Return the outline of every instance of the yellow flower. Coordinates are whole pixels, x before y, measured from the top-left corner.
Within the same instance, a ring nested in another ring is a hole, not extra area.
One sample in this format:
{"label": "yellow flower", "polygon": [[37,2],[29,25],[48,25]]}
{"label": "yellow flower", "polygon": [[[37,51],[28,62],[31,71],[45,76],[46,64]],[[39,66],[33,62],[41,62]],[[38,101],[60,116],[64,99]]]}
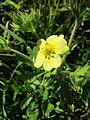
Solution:
{"label": "yellow flower", "polygon": [[43,68],[47,71],[49,71],[54,68],[58,68],[61,64],[61,58],[62,58],[61,56],[66,53],[69,49],[69,46],[68,48],[67,43],[65,39],[64,40],[64,35],[56,36],[58,35],[52,35],[46,39],[46,41],[43,39],[39,40],[36,47],[35,46],[33,50],[34,58],[34,66],[38,68],[42,66],[43,66]]}

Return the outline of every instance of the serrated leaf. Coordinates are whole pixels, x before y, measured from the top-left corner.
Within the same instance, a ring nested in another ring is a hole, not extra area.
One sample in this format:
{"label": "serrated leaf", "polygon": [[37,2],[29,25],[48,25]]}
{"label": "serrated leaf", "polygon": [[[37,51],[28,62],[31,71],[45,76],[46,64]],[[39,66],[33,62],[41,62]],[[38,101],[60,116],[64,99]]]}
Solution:
{"label": "serrated leaf", "polygon": [[81,90],[82,92],[82,86],[85,85],[88,80],[87,76],[90,72],[90,67],[87,63],[84,67],[78,67],[73,73],[72,71],[70,75],[72,80],[71,81],[73,84],[74,85],[73,88],[78,91]]}
{"label": "serrated leaf", "polygon": [[47,111],[46,109],[45,115],[48,119],[50,115],[50,114],[54,109],[54,105],[50,103],[47,105]]}
{"label": "serrated leaf", "polygon": [[28,106],[32,99],[31,95],[29,95],[21,104],[21,108],[22,110],[26,108]]}
{"label": "serrated leaf", "polygon": [[[16,30],[24,32],[30,32],[34,33],[36,30],[37,26],[38,22],[37,24],[37,19],[39,16],[39,10],[38,12],[33,9],[30,14],[24,14],[23,12],[13,13],[12,18],[13,21],[11,25],[12,26],[14,30]],[[38,17],[37,15],[38,13]]]}
{"label": "serrated leaf", "polygon": [[71,76],[77,77],[82,76],[86,75],[84,74],[87,73],[90,68],[90,67],[87,63],[83,68],[79,67],[73,72],[72,71]]}
{"label": "serrated leaf", "polygon": [[30,113],[32,114],[29,114],[28,119],[29,120],[37,120],[39,114],[39,110],[37,109],[35,109],[35,110]]}

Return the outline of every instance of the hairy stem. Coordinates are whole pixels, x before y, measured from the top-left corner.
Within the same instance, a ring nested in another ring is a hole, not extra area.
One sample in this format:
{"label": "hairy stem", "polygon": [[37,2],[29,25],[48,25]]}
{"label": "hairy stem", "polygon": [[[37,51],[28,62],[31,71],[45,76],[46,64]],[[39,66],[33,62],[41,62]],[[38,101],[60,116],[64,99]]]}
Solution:
{"label": "hairy stem", "polygon": [[26,60],[26,61],[31,62],[32,62],[31,58],[24,54],[14,49],[10,48],[9,47],[9,51],[10,51],[20,56]]}

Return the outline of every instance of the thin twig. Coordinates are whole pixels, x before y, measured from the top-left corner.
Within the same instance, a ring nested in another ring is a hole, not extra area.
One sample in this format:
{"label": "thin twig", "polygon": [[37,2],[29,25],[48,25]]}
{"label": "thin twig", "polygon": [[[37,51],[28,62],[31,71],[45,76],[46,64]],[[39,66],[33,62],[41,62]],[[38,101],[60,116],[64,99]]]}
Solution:
{"label": "thin twig", "polygon": [[71,35],[68,45],[68,47],[70,47],[72,43],[74,37],[78,26],[78,21],[76,19],[75,24]]}
{"label": "thin twig", "polygon": [[[68,47],[70,48],[71,45],[76,32],[76,31],[78,27],[78,21],[76,19],[74,27],[72,31],[72,33],[69,40]],[[67,54],[65,54],[62,59],[62,64],[63,64],[67,56]]]}

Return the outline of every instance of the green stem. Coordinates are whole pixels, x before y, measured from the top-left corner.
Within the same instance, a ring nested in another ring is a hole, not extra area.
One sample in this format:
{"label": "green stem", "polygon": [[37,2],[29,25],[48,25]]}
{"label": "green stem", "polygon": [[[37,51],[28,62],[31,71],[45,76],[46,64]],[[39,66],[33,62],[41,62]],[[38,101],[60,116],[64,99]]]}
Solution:
{"label": "green stem", "polygon": [[15,56],[15,54],[11,55],[12,54],[0,54],[0,56]]}
{"label": "green stem", "polygon": [[40,39],[40,36],[36,33],[38,32],[34,32],[35,37],[38,39]]}
{"label": "green stem", "polygon": [[31,62],[32,62],[31,58],[24,54],[14,49],[10,48],[9,47],[9,51],[10,51],[24,58],[26,61]]}
{"label": "green stem", "polygon": [[19,67],[20,66],[22,65],[22,62],[19,62],[15,69],[13,71],[11,75],[9,80],[7,81],[10,82],[11,81],[15,73],[15,72]]}
{"label": "green stem", "polygon": [[[72,33],[69,40],[68,47],[70,48],[71,45],[76,32],[76,31],[78,27],[78,21],[76,19],[74,27],[72,31]],[[67,56],[67,54],[65,54],[62,59],[62,64],[63,64]]]}

